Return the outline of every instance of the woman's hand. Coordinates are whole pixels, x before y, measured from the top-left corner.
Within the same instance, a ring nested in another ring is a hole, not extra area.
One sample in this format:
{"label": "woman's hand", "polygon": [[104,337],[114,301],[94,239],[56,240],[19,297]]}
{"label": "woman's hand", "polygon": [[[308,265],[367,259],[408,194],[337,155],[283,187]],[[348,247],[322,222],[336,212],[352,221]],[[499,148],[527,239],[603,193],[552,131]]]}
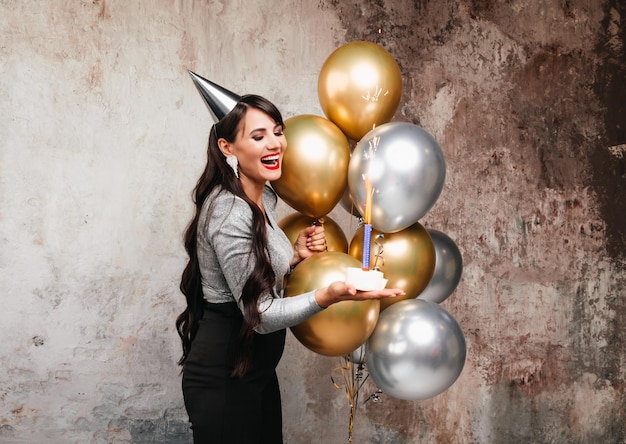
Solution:
{"label": "woman's hand", "polygon": [[294,255],[290,265],[294,266],[301,261],[311,256],[316,253],[326,251],[326,242],[324,228],[323,226],[311,226],[304,229],[299,233],[294,246]]}
{"label": "woman's hand", "polygon": [[335,303],[347,300],[363,300],[380,299],[405,295],[404,291],[400,289],[387,289],[368,291],[358,291],[355,287],[344,282],[337,281],[324,288],[318,289],[314,295],[319,306],[325,308]]}

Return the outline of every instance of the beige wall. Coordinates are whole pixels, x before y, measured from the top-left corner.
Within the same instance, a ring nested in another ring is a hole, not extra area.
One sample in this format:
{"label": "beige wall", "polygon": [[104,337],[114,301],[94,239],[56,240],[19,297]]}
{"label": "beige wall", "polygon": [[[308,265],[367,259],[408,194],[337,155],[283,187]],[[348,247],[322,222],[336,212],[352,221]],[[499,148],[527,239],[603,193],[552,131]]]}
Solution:
{"label": "beige wall", "polygon": [[[184,304],[176,286],[186,259],[179,239],[191,212],[190,193],[202,168],[210,117],[186,72],[188,68],[238,93],[258,93],[273,99],[286,116],[321,113],[316,90],[318,72],[329,53],[347,41],[366,40],[382,44],[398,59],[406,87],[396,119],[420,124],[438,139],[447,158],[447,179],[441,198],[422,223],[453,236],[464,255],[464,276],[455,294],[442,305],[458,319],[469,345],[466,366],[458,381],[442,395],[418,403],[383,397],[382,402],[360,405],[355,424],[355,443],[478,442],[623,442],[626,323],[624,245],[625,98],[617,79],[624,79],[624,7],[608,1],[532,2],[387,1],[383,2],[177,1],[130,2],[98,1],[28,2],[0,0],[0,427],[0,442],[190,442],[176,364],[181,349],[172,323]],[[290,336],[281,367],[286,443],[346,443],[349,411],[344,393],[330,383],[339,360],[315,355]],[[350,235],[357,222],[339,207],[330,214]],[[366,384],[363,396],[376,389]],[[283,204],[281,214],[292,212]]]}

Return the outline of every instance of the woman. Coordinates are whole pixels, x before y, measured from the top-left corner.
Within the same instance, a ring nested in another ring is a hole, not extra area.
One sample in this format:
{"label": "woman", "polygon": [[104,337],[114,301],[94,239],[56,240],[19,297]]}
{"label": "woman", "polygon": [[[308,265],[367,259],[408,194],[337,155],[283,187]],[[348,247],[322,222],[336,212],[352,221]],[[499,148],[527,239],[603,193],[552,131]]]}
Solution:
{"label": "woman", "polygon": [[282,298],[283,277],[300,261],[326,249],[323,227],[310,227],[302,231],[293,246],[279,227],[274,212],[278,197],[266,183],[280,178],[283,155],[287,145],[283,131],[284,125],[281,114],[273,104],[260,96],[248,95],[242,97],[233,110],[212,127],[209,139],[207,164],[194,190],[195,214],[185,233],[185,247],[190,258],[179,285],[187,300],[187,309],[177,318],[176,325],[183,344],[183,355],[179,362],[183,367],[183,393],[195,443],[282,443],[282,425],[279,387],[275,371],[283,351],[286,328],[298,324],[332,304],[344,300],[375,299],[400,295],[398,288],[372,292],[361,292],[343,282],[335,282],[327,287],[289,298]]}

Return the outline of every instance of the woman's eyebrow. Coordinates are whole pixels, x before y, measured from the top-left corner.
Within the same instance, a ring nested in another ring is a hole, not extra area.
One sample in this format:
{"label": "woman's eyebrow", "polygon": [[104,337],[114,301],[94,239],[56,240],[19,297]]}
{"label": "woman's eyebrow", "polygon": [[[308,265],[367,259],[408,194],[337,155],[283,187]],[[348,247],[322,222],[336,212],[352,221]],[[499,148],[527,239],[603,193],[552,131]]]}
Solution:
{"label": "woman's eyebrow", "polygon": [[[249,133],[249,135],[251,135],[256,132],[267,132],[266,128],[262,127],[251,130]],[[276,130],[278,128],[282,128],[282,125],[278,124],[276,124],[273,128],[273,130]]]}
{"label": "woman's eyebrow", "polygon": [[256,132],[266,132],[266,129],[262,127],[261,128],[257,128],[250,131],[249,134],[250,135],[251,135]]}

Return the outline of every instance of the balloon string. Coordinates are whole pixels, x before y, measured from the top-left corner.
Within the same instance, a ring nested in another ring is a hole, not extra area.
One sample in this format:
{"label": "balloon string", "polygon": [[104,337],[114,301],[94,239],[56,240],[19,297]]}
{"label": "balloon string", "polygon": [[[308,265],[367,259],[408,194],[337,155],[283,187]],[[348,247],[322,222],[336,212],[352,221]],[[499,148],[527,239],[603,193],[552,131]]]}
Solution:
{"label": "balloon string", "polygon": [[377,246],[376,251],[373,267],[374,270],[380,270],[380,266],[377,264],[380,258],[381,266],[384,265],[384,261],[383,254],[384,250],[382,241],[384,240],[384,233],[380,233],[375,236],[375,245]]}
{"label": "balloon string", "polygon": [[371,400],[372,402],[377,403],[381,401],[381,396],[383,393],[383,391],[379,389],[378,389],[368,397],[363,403],[364,404]]}
{"label": "balloon string", "polygon": [[[363,364],[353,365],[349,359],[342,358],[341,365],[334,371],[340,371],[343,380],[343,384],[350,409],[350,414],[348,428],[348,442],[352,443],[354,419],[358,405],[358,398],[359,390],[369,375],[363,378]],[[336,383],[332,375],[331,376],[331,380],[336,389],[341,389],[342,387]]]}

